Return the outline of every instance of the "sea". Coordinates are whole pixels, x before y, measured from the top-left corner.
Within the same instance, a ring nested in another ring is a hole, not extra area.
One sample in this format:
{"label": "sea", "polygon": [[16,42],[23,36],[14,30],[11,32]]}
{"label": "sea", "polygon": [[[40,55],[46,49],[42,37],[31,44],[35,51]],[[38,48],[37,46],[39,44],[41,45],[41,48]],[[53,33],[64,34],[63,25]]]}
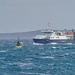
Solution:
{"label": "sea", "polygon": [[20,41],[22,46],[22,48],[19,48],[19,49],[15,47],[17,42],[17,40],[0,40],[0,75],[75,75],[75,44],[70,43],[62,44],[53,43],[49,44],[36,44],[31,40],[22,40]]}

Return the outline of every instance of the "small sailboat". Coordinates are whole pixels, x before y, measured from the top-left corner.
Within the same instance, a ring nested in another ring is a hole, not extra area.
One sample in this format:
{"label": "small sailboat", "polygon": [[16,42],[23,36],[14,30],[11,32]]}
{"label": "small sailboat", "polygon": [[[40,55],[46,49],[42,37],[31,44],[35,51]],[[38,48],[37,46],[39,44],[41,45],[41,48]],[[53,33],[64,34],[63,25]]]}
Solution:
{"label": "small sailboat", "polygon": [[16,45],[16,48],[22,48],[21,44],[19,40],[19,36],[18,38],[18,41]]}

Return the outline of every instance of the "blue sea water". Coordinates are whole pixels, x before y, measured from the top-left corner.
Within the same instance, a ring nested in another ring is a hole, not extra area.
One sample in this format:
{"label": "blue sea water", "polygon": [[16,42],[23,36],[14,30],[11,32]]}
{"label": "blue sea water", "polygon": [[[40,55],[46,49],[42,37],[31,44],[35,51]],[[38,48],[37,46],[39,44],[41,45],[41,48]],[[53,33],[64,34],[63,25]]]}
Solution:
{"label": "blue sea water", "polygon": [[20,49],[15,48],[15,46],[17,42],[17,40],[1,40],[0,43],[0,75],[75,75],[75,44],[52,44],[42,45],[38,44],[38,45],[33,44],[33,41],[31,40],[21,40],[21,43],[23,47]]}

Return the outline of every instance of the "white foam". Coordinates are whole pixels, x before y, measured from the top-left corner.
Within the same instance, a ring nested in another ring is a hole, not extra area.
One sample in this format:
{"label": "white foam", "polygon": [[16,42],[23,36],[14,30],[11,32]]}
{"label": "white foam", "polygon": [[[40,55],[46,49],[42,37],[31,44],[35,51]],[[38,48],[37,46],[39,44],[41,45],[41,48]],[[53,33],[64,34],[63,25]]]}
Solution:
{"label": "white foam", "polygon": [[28,75],[51,75],[49,74],[39,73],[35,73],[27,72],[29,73],[24,72],[20,72],[23,74]]}
{"label": "white foam", "polygon": [[1,50],[0,52],[5,53],[3,52],[8,52],[5,50]]}
{"label": "white foam", "polygon": [[45,44],[37,43],[33,43],[33,45],[43,45]]}
{"label": "white foam", "polygon": [[40,58],[49,58],[53,59],[55,57],[49,56],[44,56]]}
{"label": "white foam", "polygon": [[51,47],[55,49],[57,47]]}
{"label": "white foam", "polygon": [[53,42],[50,44],[57,44],[59,43]]}
{"label": "white foam", "polygon": [[23,44],[24,46],[24,42],[20,42],[22,46]]}
{"label": "white foam", "polygon": [[68,45],[72,45],[74,43],[67,43]]}
{"label": "white foam", "polygon": [[28,66],[32,65],[32,63],[16,63],[21,67]]}

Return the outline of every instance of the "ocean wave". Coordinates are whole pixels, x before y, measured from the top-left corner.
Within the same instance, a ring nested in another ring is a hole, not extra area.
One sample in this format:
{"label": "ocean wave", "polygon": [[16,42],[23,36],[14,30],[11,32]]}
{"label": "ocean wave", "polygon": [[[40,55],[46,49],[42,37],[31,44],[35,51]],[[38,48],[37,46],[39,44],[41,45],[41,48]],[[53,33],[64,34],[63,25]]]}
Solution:
{"label": "ocean wave", "polygon": [[3,75],[12,75],[10,74],[17,75],[55,75],[53,74],[58,75],[62,75],[62,72],[65,75],[67,74],[68,75],[70,74],[73,75],[75,74],[74,70],[75,68],[74,57],[75,59],[75,44],[70,44],[72,45],[66,44],[51,44],[41,45],[41,47],[39,43],[38,45],[40,46],[35,46],[34,47],[33,42],[27,41],[23,41],[22,44],[23,48],[21,49],[17,49],[15,48],[16,42],[18,40],[13,41],[9,40],[11,41],[1,41],[0,48],[0,74]]}
{"label": "ocean wave", "polygon": [[8,62],[7,65],[17,65],[21,67],[23,67],[27,65],[32,65],[34,63],[26,63],[18,62],[14,62],[12,63]]}
{"label": "ocean wave", "polygon": [[54,42],[53,43],[49,43],[53,45],[57,44],[59,43]]}
{"label": "ocean wave", "polygon": [[0,57],[0,59],[5,59],[5,57]]}
{"label": "ocean wave", "polygon": [[58,47],[51,47],[55,49],[56,48]]}
{"label": "ocean wave", "polygon": [[8,50],[0,50],[0,53],[4,53],[9,51]]}
{"label": "ocean wave", "polygon": [[51,74],[43,73],[34,73],[30,72],[26,73],[27,72],[21,72],[22,74],[29,75],[49,75]]}
{"label": "ocean wave", "polygon": [[43,56],[39,58],[48,59],[51,58],[49,59],[54,59],[56,57],[48,56]]}

